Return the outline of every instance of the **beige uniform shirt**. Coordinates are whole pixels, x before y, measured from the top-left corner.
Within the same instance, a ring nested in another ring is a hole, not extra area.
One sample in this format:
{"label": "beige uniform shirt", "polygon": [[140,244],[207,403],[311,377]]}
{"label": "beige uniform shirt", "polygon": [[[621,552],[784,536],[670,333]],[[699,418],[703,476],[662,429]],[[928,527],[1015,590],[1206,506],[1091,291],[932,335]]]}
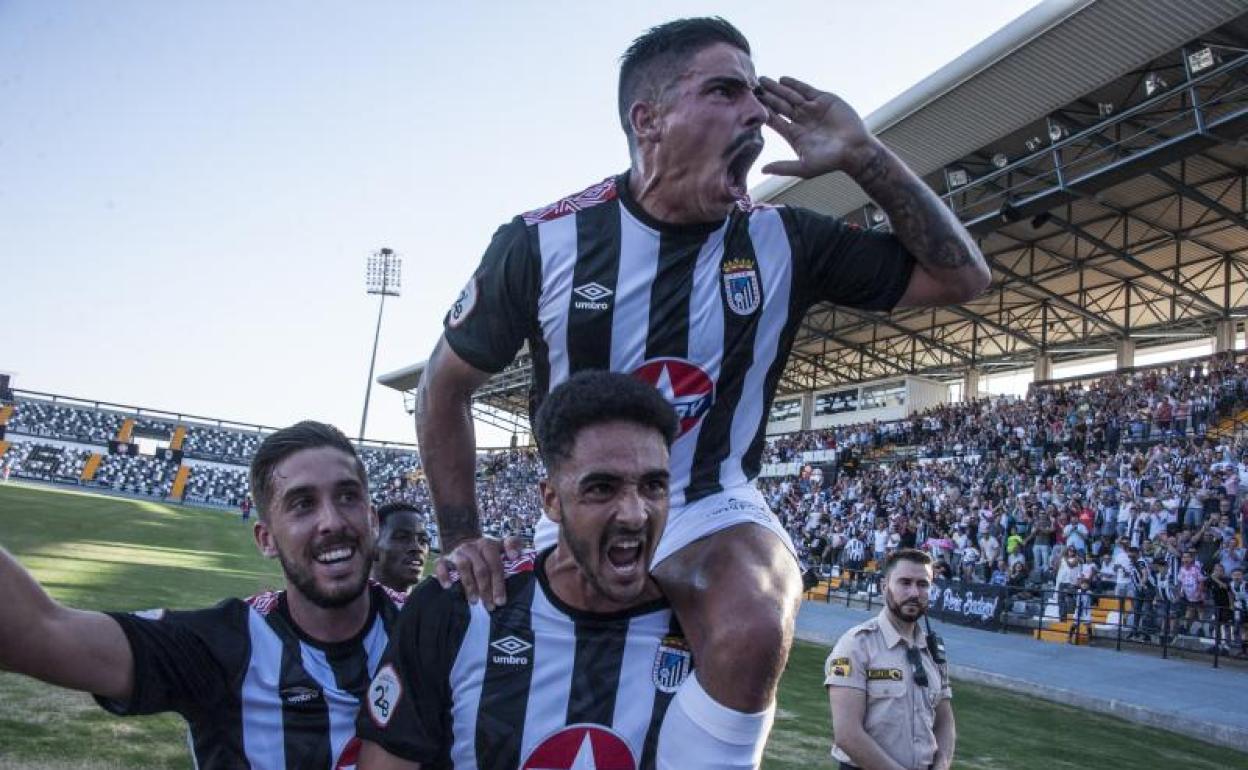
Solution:
{"label": "beige uniform shirt", "polygon": [[[946,666],[936,665],[926,647],[926,634],[916,624],[914,640],[903,639],[886,616],[885,608],[879,615],[849,630],[838,640],[825,665],[825,686],[857,688],[866,691],[865,730],[889,756],[906,769],[928,768],[934,759],[937,748],[934,731],[935,710],[940,701],[952,697]],[[926,688],[914,683],[913,667],[906,655],[908,646],[918,646],[929,683]],[[838,761],[853,764],[848,755],[834,744],[831,755]]]}

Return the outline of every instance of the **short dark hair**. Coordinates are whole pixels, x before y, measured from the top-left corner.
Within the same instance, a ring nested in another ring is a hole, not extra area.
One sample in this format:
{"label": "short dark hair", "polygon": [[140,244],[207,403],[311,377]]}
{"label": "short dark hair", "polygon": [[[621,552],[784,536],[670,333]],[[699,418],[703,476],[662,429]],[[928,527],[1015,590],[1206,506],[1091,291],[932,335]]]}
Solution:
{"label": "short dark hair", "polygon": [[678,420],[675,411],[653,386],[625,374],[603,371],[585,371],[575,375],[548,394],[534,417],[534,433],[541,456],[549,473],[562,461],[570,456],[578,434],[586,427],[616,421],[629,422],[652,428],[661,434],[666,446],[670,448],[676,436]]}
{"label": "short dark hair", "polygon": [[288,457],[302,450],[326,447],[337,448],[353,458],[362,486],[367,490],[368,486],[366,470],[350,440],[336,427],[324,423],[307,420],[279,430],[266,437],[252,458],[249,477],[251,493],[260,518],[265,519],[273,492],[272,474],[276,466]]}
{"label": "short dark hair", "polygon": [[415,505],[404,501],[391,501],[379,506],[376,510],[379,526],[384,528],[387,520],[394,514],[404,512],[411,512],[416,514],[423,519],[425,514]]}
{"label": "short dark hair", "polygon": [[901,561],[908,561],[926,566],[930,566],[933,562],[931,557],[927,552],[912,548],[902,548],[893,552],[886,557],[883,567],[883,576],[886,580],[893,568]]}
{"label": "short dark hair", "polygon": [[749,43],[742,33],[722,17],[700,17],[674,20],[651,28],[634,40],[621,58],[618,89],[618,108],[621,125],[628,138],[630,149],[635,141],[628,116],[632,104],[640,98],[654,99],[659,96],[661,87],[673,78],[690,58],[705,48],[718,43],[729,44],[751,55]]}

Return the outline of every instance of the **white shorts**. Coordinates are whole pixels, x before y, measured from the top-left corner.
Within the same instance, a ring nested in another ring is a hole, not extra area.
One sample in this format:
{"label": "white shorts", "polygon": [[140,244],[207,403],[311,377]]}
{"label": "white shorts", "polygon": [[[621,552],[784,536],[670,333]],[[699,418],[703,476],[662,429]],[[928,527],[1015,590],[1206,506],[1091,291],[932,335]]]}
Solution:
{"label": "white shorts", "polygon": [[[796,549],[789,535],[777,517],[768,507],[761,493],[753,484],[725,490],[688,504],[670,509],[667,524],[659,543],[651,567],[651,571],[666,558],[693,542],[732,526],[747,522],[757,524],[776,534],[796,560]],[[558,525],[543,514],[535,529],[533,546],[539,551],[555,546],[558,538]]]}

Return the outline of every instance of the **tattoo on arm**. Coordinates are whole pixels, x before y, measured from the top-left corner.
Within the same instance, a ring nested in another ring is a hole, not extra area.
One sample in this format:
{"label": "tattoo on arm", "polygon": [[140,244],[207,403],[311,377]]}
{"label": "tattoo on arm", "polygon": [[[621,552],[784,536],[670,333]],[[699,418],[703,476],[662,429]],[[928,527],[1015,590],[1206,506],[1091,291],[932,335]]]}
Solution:
{"label": "tattoo on arm", "polygon": [[446,554],[462,541],[481,536],[478,513],[474,506],[443,506],[437,511],[437,515],[442,553]]}
{"label": "tattoo on arm", "polygon": [[982,260],[961,224],[935,193],[885,148],[877,146],[855,179],[859,184],[888,214],[894,233],[906,248],[924,265],[947,270],[955,270]]}

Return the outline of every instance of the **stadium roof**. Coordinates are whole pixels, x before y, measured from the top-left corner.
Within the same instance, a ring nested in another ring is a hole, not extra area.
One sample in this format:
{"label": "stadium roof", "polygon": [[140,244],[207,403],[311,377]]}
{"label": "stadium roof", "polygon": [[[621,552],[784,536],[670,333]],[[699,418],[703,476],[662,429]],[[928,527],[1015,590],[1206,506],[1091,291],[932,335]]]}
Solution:
{"label": "stadium roof", "polygon": [[[868,116],[867,125],[945,198],[977,238],[994,272],[988,293],[966,305],[878,314],[821,304],[807,315],[780,385],[786,393],[911,373],[954,378],[970,367],[1026,368],[1042,350],[1058,361],[1112,351],[1117,340],[1131,338],[1140,348],[1181,335],[1209,335],[1215,321],[1233,318],[1248,305],[1247,147],[1241,142],[1248,125],[1248,4],[1242,0],[1066,0],[1041,4]],[[804,207],[849,219],[870,228],[888,228],[887,220],[848,177],[838,173],[807,180],[769,180],[753,191],[754,199]],[[478,407],[519,416],[527,412],[528,358],[524,354],[478,392]],[[417,382],[422,364],[379,377],[381,383],[407,390]]]}

